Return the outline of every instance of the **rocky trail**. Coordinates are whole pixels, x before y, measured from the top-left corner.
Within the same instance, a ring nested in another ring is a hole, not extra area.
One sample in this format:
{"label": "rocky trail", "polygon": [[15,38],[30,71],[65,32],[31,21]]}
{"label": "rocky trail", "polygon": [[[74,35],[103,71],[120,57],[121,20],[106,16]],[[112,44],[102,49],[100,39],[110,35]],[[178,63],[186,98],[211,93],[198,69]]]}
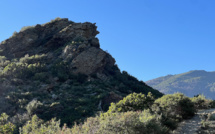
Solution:
{"label": "rocky trail", "polygon": [[180,123],[177,129],[170,133],[173,134],[196,134],[200,133],[198,131],[201,127],[201,115],[205,114],[206,113],[211,113],[215,111],[215,109],[205,109],[203,110],[199,110],[196,115],[192,118],[188,120],[186,120]]}

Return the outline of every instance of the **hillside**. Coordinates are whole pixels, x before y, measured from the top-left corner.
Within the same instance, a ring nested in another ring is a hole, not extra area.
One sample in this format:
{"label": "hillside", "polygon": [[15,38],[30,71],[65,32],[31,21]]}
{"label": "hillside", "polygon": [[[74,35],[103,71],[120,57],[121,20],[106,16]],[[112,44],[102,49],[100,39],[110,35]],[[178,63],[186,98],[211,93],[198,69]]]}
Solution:
{"label": "hillside", "polygon": [[108,53],[101,49],[99,41],[96,37],[98,33],[96,25],[88,22],[82,23],[77,23],[64,19],[58,18],[45,24],[27,27],[23,27],[19,32],[15,32],[12,37],[0,43],[0,113],[6,112],[11,118],[13,122],[22,124],[33,115],[36,114],[43,120],[49,120],[54,117],[61,119],[61,123],[66,123],[71,126],[76,121],[81,121],[87,117],[94,115],[99,111],[106,111],[111,102],[116,102],[132,92],[142,93],[146,94],[150,92],[157,98],[162,96],[163,94],[156,90],[148,86],[143,82],[139,81],[134,77],[130,75],[125,71],[121,72],[117,66],[113,57]]}
{"label": "hillside", "polygon": [[185,73],[174,75],[169,75],[162,77],[157,78],[146,82],[149,86],[151,86],[156,89],[166,94],[171,94],[176,92],[180,92],[183,93],[188,96],[193,97],[194,95],[201,94],[205,95],[208,98],[215,99],[215,72],[207,72],[203,70],[193,70],[195,71],[190,71]]}

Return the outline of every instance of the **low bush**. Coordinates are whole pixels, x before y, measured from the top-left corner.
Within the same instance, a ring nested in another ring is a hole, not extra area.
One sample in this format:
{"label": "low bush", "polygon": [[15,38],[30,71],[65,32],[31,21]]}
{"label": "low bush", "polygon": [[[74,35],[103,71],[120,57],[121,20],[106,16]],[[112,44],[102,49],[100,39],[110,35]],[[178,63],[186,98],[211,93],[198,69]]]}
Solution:
{"label": "low bush", "polygon": [[20,32],[21,32],[25,31],[29,29],[32,29],[36,26],[25,26],[21,28]]}
{"label": "low bush", "polygon": [[202,120],[201,123],[201,128],[204,129],[208,129],[210,125],[210,122],[208,121]]}
{"label": "low bush", "polygon": [[64,125],[65,126],[61,128],[60,125],[60,121],[56,121],[56,119],[52,119],[51,121],[47,122],[45,122],[37,117],[38,116],[34,115],[31,120],[32,121],[28,121],[24,126],[20,128],[19,133],[22,134],[71,134],[71,130]]}
{"label": "low bush", "polygon": [[159,104],[158,105],[161,109],[162,113],[169,117],[181,120],[184,119],[186,119],[193,116],[195,114],[196,110],[194,106],[194,105],[189,98],[184,95],[180,93],[175,93],[177,94],[170,95],[166,95],[160,98],[155,101],[155,104]]}
{"label": "low bush", "polygon": [[2,113],[0,117],[0,133],[3,134],[13,134],[13,133],[15,129],[15,125],[8,121],[8,117],[10,116],[6,115],[8,114]]}
{"label": "low bush", "polygon": [[194,105],[189,98],[180,93],[175,93],[177,94],[170,95],[166,95],[156,100],[155,99],[155,103],[152,107],[153,111],[158,114],[161,114],[162,116],[162,123],[172,129],[175,129],[177,125],[177,123],[183,120],[191,117],[195,115],[196,110],[194,106]]}
{"label": "low bush", "polygon": [[27,104],[26,109],[29,115],[35,114],[34,113],[37,109],[43,105],[40,101],[34,100],[31,101]]}
{"label": "low bush", "polygon": [[211,100],[209,105],[210,105],[211,108],[215,108],[215,100]]}
{"label": "low bush", "polygon": [[126,97],[122,100],[117,103],[111,103],[111,107],[110,105],[108,112],[121,112],[134,111],[138,111],[142,110],[141,111],[145,109],[149,109],[153,103],[155,99],[154,98],[150,92],[149,92],[147,96],[141,93],[138,94],[136,93],[131,94]]}
{"label": "low bush", "polygon": [[210,108],[212,104],[213,105],[215,105],[211,103],[214,101],[206,99],[204,95],[198,95],[192,98],[191,99],[191,100],[194,104],[196,109],[203,109]]}
{"label": "low bush", "polygon": [[101,117],[97,116],[93,118],[89,118],[83,125],[75,125],[72,129],[72,133],[76,134],[80,133],[93,134],[97,134],[101,133],[108,134],[154,134],[166,134],[168,133],[168,129],[161,124],[159,120],[159,116],[151,114],[149,110],[145,110],[142,112],[137,112],[132,111],[119,113],[112,113],[108,115],[106,114],[101,114]]}

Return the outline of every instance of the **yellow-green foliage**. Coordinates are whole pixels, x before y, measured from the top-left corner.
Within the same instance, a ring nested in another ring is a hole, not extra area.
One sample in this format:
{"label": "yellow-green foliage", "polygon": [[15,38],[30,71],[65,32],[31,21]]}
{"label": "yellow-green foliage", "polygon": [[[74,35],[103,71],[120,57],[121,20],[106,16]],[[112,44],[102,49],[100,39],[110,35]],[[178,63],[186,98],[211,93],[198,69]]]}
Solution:
{"label": "yellow-green foliage", "polygon": [[13,133],[15,129],[15,125],[9,122],[8,121],[8,117],[10,116],[6,115],[8,114],[2,113],[0,119],[0,133],[3,134],[13,134]]}
{"label": "yellow-green foliage", "polygon": [[149,92],[147,96],[141,93],[137,94],[137,93],[130,94],[122,100],[117,103],[111,103],[111,107],[110,105],[108,112],[122,112],[133,111],[137,111],[146,109],[150,108],[150,107],[153,103],[154,102],[154,98],[150,92]]}
{"label": "yellow-green foliage", "polygon": [[56,121],[56,119],[52,119],[51,121],[47,122],[45,122],[37,117],[38,116],[34,115],[31,120],[32,121],[28,121],[21,129],[20,127],[19,133],[22,134],[71,134],[71,130],[68,128],[66,128],[66,124],[62,129],[60,126],[60,121]]}
{"label": "yellow-green foliage", "polygon": [[95,118],[90,118],[82,125],[75,125],[72,129],[72,133],[77,134],[81,133],[88,134],[102,134],[100,133],[107,134],[164,134],[168,133],[168,129],[161,124],[159,120],[159,116],[151,114],[149,110],[146,110],[142,112],[133,111],[118,113],[112,113],[108,115],[107,114],[103,114],[99,117],[100,116],[93,117]]}
{"label": "yellow-green foliage", "polygon": [[15,63],[13,62],[9,64],[4,68],[3,73],[6,77],[7,76],[18,78],[27,78],[31,77],[36,73],[42,72],[45,71],[46,67],[44,64],[38,63],[31,64],[18,62],[19,63]]}
{"label": "yellow-green foliage", "polygon": [[204,95],[198,95],[192,98],[191,99],[191,100],[194,104],[196,108],[196,109],[200,109],[209,108],[211,107],[212,100],[210,100],[206,99]]}
{"label": "yellow-green foliage", "polygon": [[193,116],[195,114],[196,110],[194,106],[194,105],[189,98],[180,93],[175,93],[177,94],[167,95],[166,95],[158,99],[153,103],[155,103],[152,108],[154,111],[160,114],[162,114],[162,123],[167,126],[174,129],[176,127],[177,123],[178,122],[184,119],[186,119]]}
{"label": "yellow-green foliage", "polygon": [[63,18],[57,17],[56,18],[51,20],[50,22],[43,24],[42,25],[42,26],[56,22],[61,20]]}
{"label": "yellow-green foliage", "polygon": [[44,59],[46,55],[42,54],[43,55],[34,55],[29,57],[29,55],[25,55],[25,57],[21,58],[20,57],[19,63],[17,60],[13,60],[13,62],[8,62],[4,56],[0,57],[0,66],[4,67],[3,72],[4,75],[7,76],[18,78],[23,78],[32,77],[35,73],[46,72],[46,65],[43,63],[42,62]]}
{"label": "yellow-green foliage", "polygon": [[94,117],[87,118],[87,119],[84,123],[79,125],[75,124],[72,129],[73,130],[71,130],[73,134],[82,134],[80,133],[89,134],[94,134],[99,130],[100,124],[100,117],[98,116]]}
{"label": "yellow-green foliage", "polygon": [[4,56],[0,56],[0,63],[4,62],[7,58]]}
{"label": "yellow-green foliage", "polygon": [[32,29],[36,26],[25,26],[21,28],[20,32],[21,32],[25,31],[29,29]]}
{"label": "yellow-green foliage", "polygon": [[208,129],[210,124],[210,122],[205,120],[202,120],[201,123],[201,127],[204,129]]}
{"label": "yellow-green foliage", "polygon": [[167,134],[169,131],[169,129],[175,129],[179,121],[190,117],[194,115],[196,111],[194,104],[191,99],[187,97],[180,93],[178,93],[171,95],[166,95],[156,100],[155,100],[151,93],[147,95],[134,93],[129,95],[119,102],[115,104],[114,102],[109,108],[108,112],[102,114],[98,116],[88,118],[83,124],[75,125],[70,129],[65,126],[62,129],[60,126],[60,122],[53,119],[48,122],[41,121],[37,116],[33,116],[32,120],[26,123],[20,130],[20,134],[50,134],[54,133],[73,134]]}
{"label": "yellow-green foliage", "polygon": [[36,109],[43,105],[40,101],[35,100],[31,100],[33,101],[29,102],[27,106],[26,105],[26,109],[29,115],[32,115]]}
{"label": "yellow-green foliage", "polygon": [[40,62],[44,60],[46,56],[45,54],[38,55],[38,54],[30,56],[28,54],[26,55],[18,60],[20,61],[18,62],[31,64],[36,62]]}

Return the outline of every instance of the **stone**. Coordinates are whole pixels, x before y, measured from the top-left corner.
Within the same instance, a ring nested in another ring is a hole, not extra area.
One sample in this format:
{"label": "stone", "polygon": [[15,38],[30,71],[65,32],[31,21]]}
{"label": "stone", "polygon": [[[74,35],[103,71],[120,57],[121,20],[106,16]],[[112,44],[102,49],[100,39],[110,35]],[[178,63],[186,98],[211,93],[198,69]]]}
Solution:
{"label": "stone", "polygon": [[91,45],[91,46],[96,47],[98,47],[99,49],[100,46],[98,38],[93,38],[89,41]]}
{"label": "stone", "polygon": [[[43,25],[37,25],[33,27],[33,26],[16,34],[10,38],[6,40],[0,44],[0,48],[5,56],[10,59],[15,57],[18,58],[23,57],[25,54],[34,55],[38,53],[44,53],[52,51],[64,46],[67,43],[74,40],[77,37],[81,37],[84,39],[83,42],[88,43],[88,40],[94,39],[95,37],[99,32],[97,31],[97,27],[93,24],[88,22],[84,23],[75,23],[66,19],[60,19],[45,24]],[[16,43],[19,42],[18,44]]]}
{"label": "stone", "polygon": [[[88,22],[82,23],[75,23],[66,19],[57,19],[42,25],[38,25],[26,28],[12,37],[8,39],[3,43],[1,43],[0,48],[7,59],[11,59],[15,57],[18,58],[24,57],[27,53],[30,56],[38,54],[43,54],[48,55],[47,58],[50,62],[58,58],[63,58],[66,63],[72,61],[70,65],[70,71],[76,74],[81,73],[86,75],[90,75],[94,73],[99,73],[99,78],[105,80],[107,76],[103,75],[105,68],[109,68],[113,67],[115,63],[115,59],[110,55],[106,52],[100,49],[99,39],[95,37],[99,32],[97,31],[97,27],[94,22],[94,24]],[[56,51],[58,50],[62,50],[57,52],[61,55],[57,57]],[[16,43],[19,42],[19,44]]]}
{"label": "stone", "polygon": [[[94,47],[90,47],[90,48],[86,50],[81,53],[76,57],[73,60],[71,64],[71,69],[72,72],[77,74],[80,73],[88,75],[92,74],[96,72],[102,72],[105,68],[106,64],[108,66],[113,66],[115,64],[115,60],[105,52],[102,50],[98,48]],[[75,68],[75,70],[73,69],[72,68]]]}

